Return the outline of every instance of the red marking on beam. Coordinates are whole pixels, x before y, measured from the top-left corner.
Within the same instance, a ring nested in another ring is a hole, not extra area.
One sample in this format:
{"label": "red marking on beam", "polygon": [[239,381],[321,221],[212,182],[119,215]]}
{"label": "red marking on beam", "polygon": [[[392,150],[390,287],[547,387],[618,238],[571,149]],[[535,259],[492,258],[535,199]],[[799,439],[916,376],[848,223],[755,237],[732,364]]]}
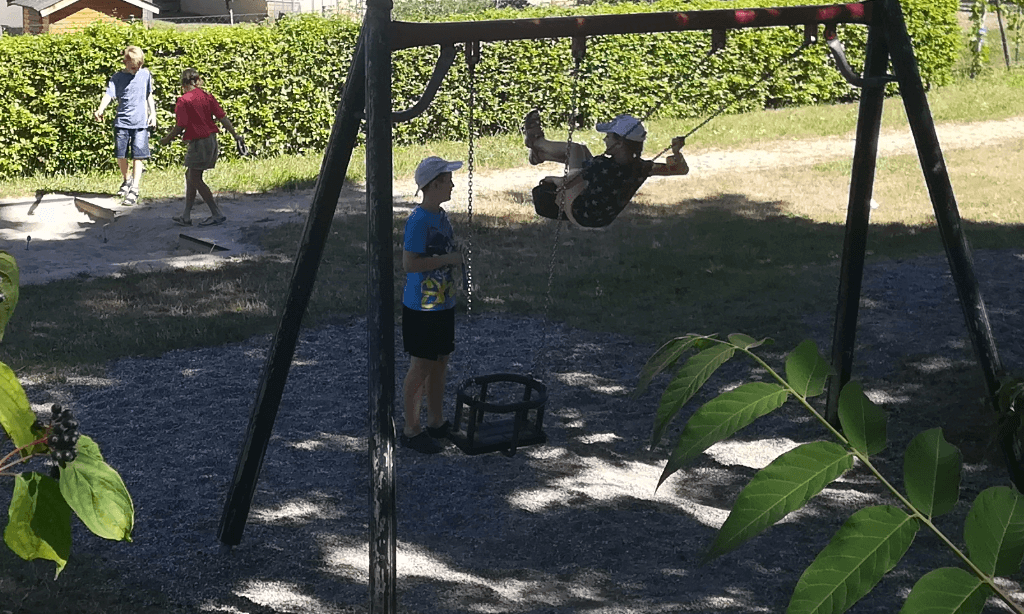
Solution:
{"label": "red marking on beam", "polygon": [[754,21],[757,16],[754,11],[744,10],[735,10],[734,13],[736,23],[743,24],[750,23]]}
{"label": "red marking on beam", "polygon": [[852,4],[847,6],[848,10],[851,15],[859,18],[865,16],[865,5],[861,4]]}
{"label": "red marking on beam", "polygon": [[689,23],[690,17],[685,13],[680,13],[676,13],[675,17],[675,21],[678,23],[685,24]]}
{"label": "red marking on beam", "polygon": [[823,20],[830,20],[839,16],[841,11],[837,8],[828,8],[822,9],[818,11],[818,16]]}

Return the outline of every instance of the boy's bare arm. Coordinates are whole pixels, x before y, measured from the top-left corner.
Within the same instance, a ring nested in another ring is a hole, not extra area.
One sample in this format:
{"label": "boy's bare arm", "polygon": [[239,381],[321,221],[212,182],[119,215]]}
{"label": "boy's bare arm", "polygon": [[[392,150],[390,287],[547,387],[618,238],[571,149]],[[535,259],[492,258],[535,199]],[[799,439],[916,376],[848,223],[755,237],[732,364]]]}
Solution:
{"label": "boy's bare arm", "polygon": [[93,116],[96,121],[101,121],[105,110],[112,100],[110,96],[105,93],[102,98],[100,105],[96,111],[94,112]]}
{"label": "boy's bare arm", "polygon": [[151,92],[147,99],[147,125],[151,127],[157,127],[157,119],[155,97]]}
{"label": "boy's bare arm", "polygon": [[672,154],[666,158],[667,163],[654,163],[651,173],[651,175],[660,175],[664,176],[671,175],[686,175],[689,171],[689,167],[681,153],[681,149],[685,143],[685,137],[676,136],[672,141]]}
{"label": "boy's bare arm", "polygon": [[408,273],[419,273],[437,269],[445,266],[462,264],[463,260],[463,254],[458,251],[443,255],[431,256],[403,250],[403,269]]}

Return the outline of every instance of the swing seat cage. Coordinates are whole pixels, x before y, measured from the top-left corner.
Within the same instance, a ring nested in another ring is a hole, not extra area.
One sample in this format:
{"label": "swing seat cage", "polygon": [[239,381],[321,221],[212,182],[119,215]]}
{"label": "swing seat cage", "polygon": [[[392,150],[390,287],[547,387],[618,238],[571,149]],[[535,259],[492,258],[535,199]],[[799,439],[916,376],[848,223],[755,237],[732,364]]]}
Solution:
{"label": "swing seat cage", "polygon": [[[473,455],[499,451],[512,457],[520,446],[542,444],[548,440],[542,426],[545,407],[548,398],[546,385],[530,376],[508,373],[499,373],[473,377],[463,381],[457,390],[456,408],[450,440],[466,454]],[[522,386],[521,395],[510,394],[508,387]],[[501,419],[485,420],[485,414],[509,416]],[[464,416],[466,420],[465,431],[461,429]],[[516,396],[520,396],[519,401],[507,401]],[[493,400],[500,395],[501,401]]]}

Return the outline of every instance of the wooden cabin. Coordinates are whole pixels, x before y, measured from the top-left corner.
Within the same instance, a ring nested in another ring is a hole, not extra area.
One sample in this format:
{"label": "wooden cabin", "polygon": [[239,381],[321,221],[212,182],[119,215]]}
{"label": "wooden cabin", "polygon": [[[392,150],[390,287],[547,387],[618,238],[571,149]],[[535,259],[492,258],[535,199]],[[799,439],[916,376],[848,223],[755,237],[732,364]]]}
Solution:
{"label": "wooden cabin", "polygon": [[154,15],[159,13],[159,8],[153,3],[143,0],[7,0],[8,4],[22,7],[23,19],[23,33],[28,34],[51,34],[77,31],[96,21],[113,22],[141,21],[148,26],[152,23]]}

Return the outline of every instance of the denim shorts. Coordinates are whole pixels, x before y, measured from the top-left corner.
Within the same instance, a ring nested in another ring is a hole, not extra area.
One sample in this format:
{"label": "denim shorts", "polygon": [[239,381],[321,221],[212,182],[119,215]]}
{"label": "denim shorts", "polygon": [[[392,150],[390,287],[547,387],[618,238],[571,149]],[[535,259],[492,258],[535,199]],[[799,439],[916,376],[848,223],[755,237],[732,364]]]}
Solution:
{"label": "denim shorts", "polygon": [[116,158],[127,158],[129,142],[131,146],[131,158],[141,160],[149,159],[151,156],[149,144],[149,130],[146,128],[136,128],[138,129],[114,127],[115,155]]}

